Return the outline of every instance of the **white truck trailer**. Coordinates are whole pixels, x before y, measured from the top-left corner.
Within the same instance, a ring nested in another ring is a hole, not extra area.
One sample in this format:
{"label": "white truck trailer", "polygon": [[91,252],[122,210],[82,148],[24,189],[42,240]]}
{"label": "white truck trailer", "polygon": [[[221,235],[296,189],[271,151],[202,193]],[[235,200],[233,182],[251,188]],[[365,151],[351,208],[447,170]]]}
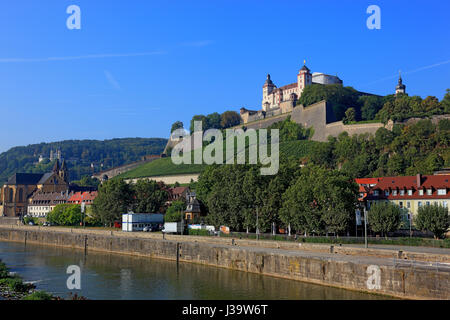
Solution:
{"label": "white truck trailer", "polygon": [[182,234],[184,230],[184,226],[183,222],[165,222],[164,224],[164,228],[162,231],[165,233],[177,233]]}
{"label": "white truck trailer", "polygon": [[154,225],[163,224],[164,220],[164,215],[157,213],[128,213],[122,215],[122,231],[132,232],[135,231],[142,231],[146,227]]}

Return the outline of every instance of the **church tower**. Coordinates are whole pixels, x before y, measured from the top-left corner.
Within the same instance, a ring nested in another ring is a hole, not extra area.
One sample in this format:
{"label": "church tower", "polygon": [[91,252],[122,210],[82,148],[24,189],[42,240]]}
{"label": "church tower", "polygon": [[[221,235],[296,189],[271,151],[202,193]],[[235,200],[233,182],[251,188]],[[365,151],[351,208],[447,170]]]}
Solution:
{"label": "church tower", "polygon": [[400,94],[398,93],[405,94],[406,94],[406,84],[405,86],[402,82],[401,74],[399,72],[399,77],[397,86],[396,87],[395,95]]}
{"label": "church tower", "polygon": [[58,175],[64,180],[62,181],[68,182],[68,170],[66,165],[65,158],[62,162],[61,168],[59,170]]}
{"label": "church tower", "polygon": [[303,90],[306,86],[312,84],[312,76],[308,67],[306,67],[306,61],[304,61],[304,65],[303,66],[300,70],[297,76],[297,79],[298,97],[300,97]]}

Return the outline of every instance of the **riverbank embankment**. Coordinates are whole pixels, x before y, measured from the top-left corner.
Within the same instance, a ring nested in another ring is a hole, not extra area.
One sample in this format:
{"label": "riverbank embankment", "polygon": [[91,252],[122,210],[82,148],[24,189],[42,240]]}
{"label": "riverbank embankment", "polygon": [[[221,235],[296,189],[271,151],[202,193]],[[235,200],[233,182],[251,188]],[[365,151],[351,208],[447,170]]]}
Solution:
{"label": "riverbank embankment", "polygon": [[[0,226],[0,240],[58,246],[84,250],[86,254],[91,250],[166,259],[181,262],[191,262],[278,277],[348,289],[414,299],[450,299],[450,271],[447,255],[387,250],[329,246],[278,242],[222,238],[166,235],[164,240],[161,234],[129,233],[99,230],[60,228],[45,228],[22,226]],[[410,260],[415,257],[422,259]]]}

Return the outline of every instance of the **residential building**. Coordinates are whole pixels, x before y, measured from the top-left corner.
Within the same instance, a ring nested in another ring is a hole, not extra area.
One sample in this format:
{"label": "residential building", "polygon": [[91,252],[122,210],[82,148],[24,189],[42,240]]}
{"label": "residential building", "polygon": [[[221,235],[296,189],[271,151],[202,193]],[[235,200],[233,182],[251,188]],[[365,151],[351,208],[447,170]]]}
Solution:
{"label": "residential building", "polygon": [[32,195],[29,200],[28,209],[27,215],[34,217],[46,217],[48,213],[52,211],[56,205],[60,204],[64,204],[68,203],[69,199],[73,194],[67,190],[60,192],[47,192],[47,193],[40,191],[37,192]]}
{"label": "residential building", "polygon": [[[364,179],[355,179],[359,186],[364,188],[363,196],[359,199],[366,204],[368,210],[373,203],[389,201],[396,204],[403,209],[405,213],[412,214],[413,219],[421,206],[437,204],[448,208],[450,201],[449,183],[450,175],[424,175],[418,174],[415,176],[407,176],[387,177],[375,178],[375,180],[371,180],[372,186],[367,187],[363,185]],[[376,181],[375,185],[372,184]]]}

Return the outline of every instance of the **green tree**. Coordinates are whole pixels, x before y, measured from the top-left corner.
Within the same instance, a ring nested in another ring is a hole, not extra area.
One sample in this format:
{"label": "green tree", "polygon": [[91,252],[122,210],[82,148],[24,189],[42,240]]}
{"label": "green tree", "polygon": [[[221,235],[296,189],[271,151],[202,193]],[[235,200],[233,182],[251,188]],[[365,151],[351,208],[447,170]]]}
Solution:
{"label": "green tree", "polygon": [[93,217],[99,220],[104,224],[111,226],[115,220],[120,220],[122,215],[128,212],[128,210],[132,208],[133,200],[133,191],[131,186],[122,179],[112,179],[105,182],[99,187],[98,195],[95,199],[92,206],[93,212]]}
{"label": "green tree", "polygon": [[368,222],[370,227],[372,231],[376,232],[380,232],[387,237],[387,233],[398,230],[401,225],[401,215],[402,213],[400,208],[398,205],[388,202],[381,203],[377,203],[372,205],[368,213]]}
{"label": "green tree", "polygon": [[446,89],[446,93],[442,101],[441,102],[445,115],[446,114],[450,113],[450,89]]}
{"label": "green tree", "polygon": [[181,200],[176,200],[178,201],[173,201],[171,205],[168,208],[164,216],[164,221],[167,222],[178,222],[182,221],[186,207],[186,203],[185,202]]}
{"label": "green tree", "polygon": [[178,129],[180,129],[184,128],[183,122],[179,121],[177,121],[173,123],[171,127],[171,133]]}
{"label": "green tree", "polygon": [[356,112],[354,108],[349,108],[345,111],[345,115],[343,119],[344,124],[345,124],[356,121]]}
{"label": "green tree", "polygon": [[239,114],[237,112],[233,111],[225,111],[221,116],[221,123],[220,123],[222,128],[227,128],[240,124],[241,120],[241,118]]}
{"label": "green tree", "polygon": [[50,223],[65,226],[72,226],[79,225],[82,220],[81,206],[77,204],[59,204],[48,214],[47,219]]}
{"label": "green tree", "polygon": [[348,229],[356,207],[358,188],[354,182],[342,173],[336,170],[329,170],[315,166],[307,166],[302,169],[299,177],[292,183],[283,196],[283,206],[280,212],[280,218],[286,225],[290,225],[302,232],[320,234],[327,232],[339,233]]}
{"label": "green tree", "polygon": [[96,178],[94,178],[88,175],[84,175],[79,181],[73,181],[73,184],[75,184],[81,187],[93,187],[98,188],[100,181]]}
{"label": "green tree", "polygon": [[168,192],[163,188],[164,186],[160,184],[153,180],[143,180],[139,180],[131,187],[133,191],[134,195],[133,211],[137,213],[156,213],[162,211],[164,205],[168,198]]}
{"label": "green tree", "polygon": [[215,112],[214,113],[208,114],[206,117],[206,127],[204,130],[210,129],[212,128],[217,129],[221,129],[221,116],[219,113]]}
{"label": "green tree", "polygon": [[362,120],[373,120],[378,112],[383,106],[383,101],[385,100],[381,97],[377,96],[361,96],[358,100],[359,104],[361,104],[361,116]]}
{"label": "green tree", "polygon": [[206,126],[207,128],[206,117],[207,116],[201,115],[194,115],[190,122],[190,133],[192,134],[194,131],[194,122],[197,121],[201,121],[202,125],[202,129],[203,131]]}
{"label": "green tree", "polygon": [[433,204],[419,207],[417,216],[414,222],[418,229],[425,231],[429,231],[433,233],[436,238],[443,238],[449,227],[449,217],[448,208],[441,206],[442,205]]}

